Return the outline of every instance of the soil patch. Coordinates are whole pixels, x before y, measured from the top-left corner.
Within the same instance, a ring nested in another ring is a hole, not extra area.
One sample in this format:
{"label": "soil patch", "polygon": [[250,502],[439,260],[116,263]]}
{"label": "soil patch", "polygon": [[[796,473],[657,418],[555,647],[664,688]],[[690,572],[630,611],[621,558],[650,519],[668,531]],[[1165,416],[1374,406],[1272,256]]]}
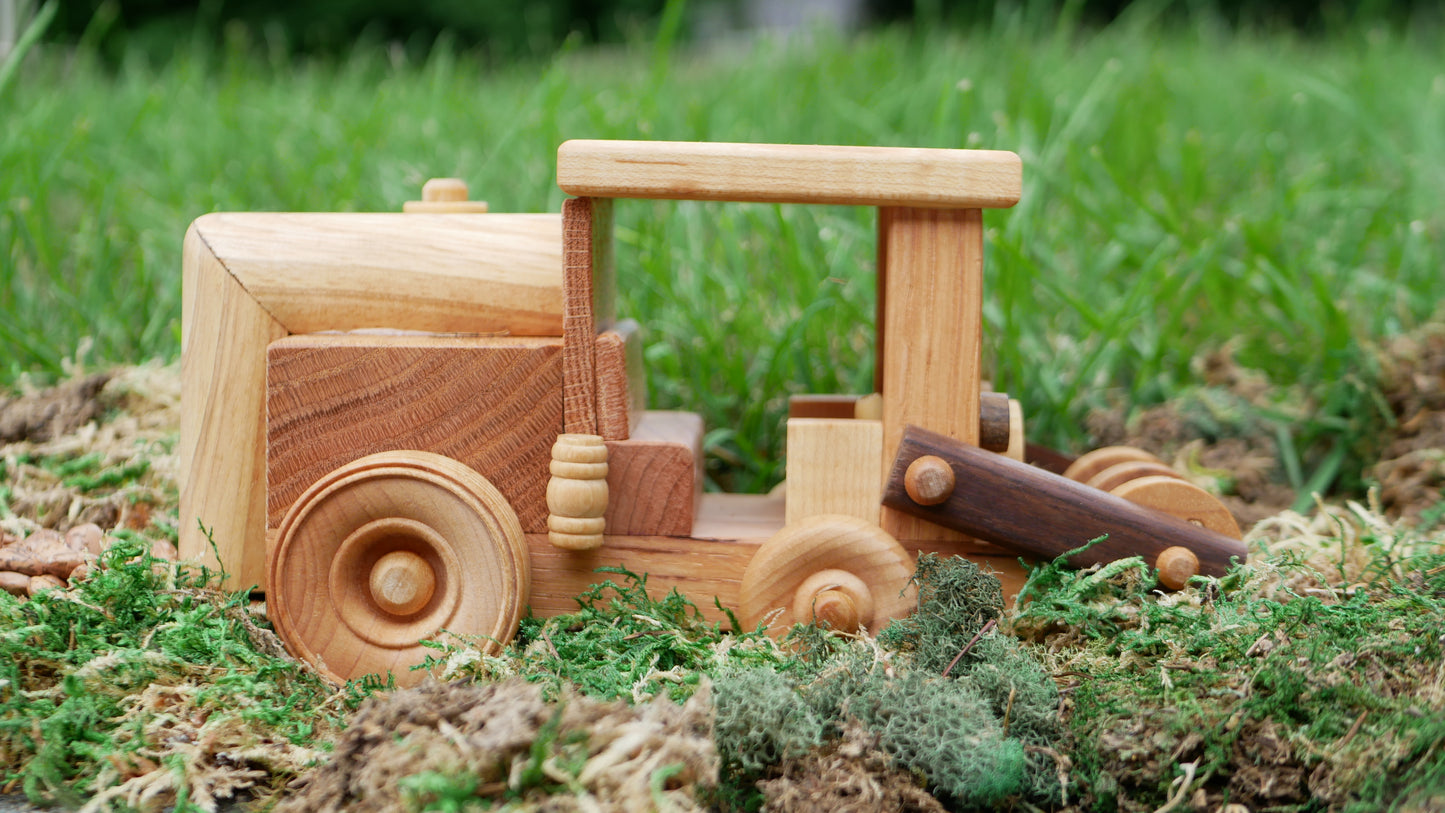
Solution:
{"label": "soil patch", "polygon": [[107,530],[118,528],[143,529],[152,522],[154,511],[173,512],[178,502],[176,446],[180,415],[179,368],[148,365],[94,375],[5,401],[0,412],[0,530],[24,537],[39,529],[67,530],[90,523]]}
{"label": "soil patch", "polygon": [[1382,379],[1384,395],[1396,418],[1397,425],[1380,461],[1370,472],[1380,484],[1379,499],[1387,514],[1415,521],[1445,501],[1445,324],[1433,324],[1411,335],[1398,338],[1388,344],[1382,354]]}
{"label": "soil patch", "polygon": [[[1300,495],[1289,485],[1282,463],[1277,420],[1262,417],[1292,403],[1303,410],[1303,399],[1272,384],[1262,373],[1239,366],[1226,348],[1196,361],[1203,386],[1165,404],[1139,409],[1123,405],[1095,411],[1085,421],[1096,445],[1133,445],[1155,454],[1196,484],[1220,497],[1245,530],[1298,504]],[[1363,475],[1377,487],[1378,504],[1387,519],[1416,523],[1437,513],[1445,500],[1445,323],[1436,322],[1390,341],[1377,350],[1381,394],[1395,420],[1378,443],[1380,458]]]}

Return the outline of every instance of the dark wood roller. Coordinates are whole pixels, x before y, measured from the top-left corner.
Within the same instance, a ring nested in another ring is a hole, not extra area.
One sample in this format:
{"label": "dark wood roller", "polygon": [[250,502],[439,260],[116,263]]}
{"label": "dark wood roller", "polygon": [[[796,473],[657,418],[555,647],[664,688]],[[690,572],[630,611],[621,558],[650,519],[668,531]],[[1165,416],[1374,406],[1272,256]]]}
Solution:
{"label": "dark wood roller", "polygon": [[[1068,561],[1079,568],[1139,554],[1152,566],[1161,552],[1180,545],[1197,555],[1200,575],[1221,576],[1234,560],[1244,561],[1248,552],[1243,542],[1046,471],[915,426],[906,426],[887,481],[883,501],[886,506],[1035,558],[1052,559],[1107,533],[1107,539]],[[956,482],[951,494],[936,505],[920,505],[910,498],[905,487],[905,474],[914,460],[934,455],[952,466]]]}

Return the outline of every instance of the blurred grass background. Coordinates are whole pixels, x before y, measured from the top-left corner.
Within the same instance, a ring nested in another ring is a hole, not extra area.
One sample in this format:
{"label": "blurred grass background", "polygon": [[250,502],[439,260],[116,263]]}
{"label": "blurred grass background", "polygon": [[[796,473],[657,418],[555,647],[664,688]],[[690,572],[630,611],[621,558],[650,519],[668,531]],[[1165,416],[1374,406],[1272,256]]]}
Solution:
{"label": "blurred grass background", "polygon": [[[273,18],[223,18],[213,2],[196,16],[128,27],[118,3],[99,3],[79,27],[61,25],[0,70],[0,386],[57,378],[82,346],[91,367],[179,354],[180,240],[190,220],[211,210],[399,210],[429,176],[459,175],[496,211],[558,211],[563,196],[554,183],[555,147],[569,137],[1007,148],[1024,157],[1025,198],[1013,211],[987,213],[986,364],[997,387],[1023,399],[1031,439],[1066,449],[1087,446],[1082,416],[1103,404],[1158,404],[1200,384],[1196,359],[1227,348],[1240,364],[1266,372],[1287,402],[1260,409],[1279,424],[1294,478],[1353,487],[1388,416],[1376,393],[1371,345],[1438,315],[1445,284],[1445,51],[1440,24],[1418,9],[1327,6],[1335,13],[1247,15],[1227,4],[1144,2],[1094,13],[1083,4],[992,4],[962,16],[932,7],[888,11],[893,22],[849,30],[821,27],[791,34],[696,35],[697,9],[678,1],[630,7],[573,33],[549,19],[521,42],[484,40],[437,25],[402,37],[385,28],[345,29],[312,42]],[[653,407],[702,411],[722,484],[732,490],[763,490],[781,476],[782,416],[788,394],[871,389],[874,235],[869,209],[624,202],[617,208],[622,310],[645,324]]]}

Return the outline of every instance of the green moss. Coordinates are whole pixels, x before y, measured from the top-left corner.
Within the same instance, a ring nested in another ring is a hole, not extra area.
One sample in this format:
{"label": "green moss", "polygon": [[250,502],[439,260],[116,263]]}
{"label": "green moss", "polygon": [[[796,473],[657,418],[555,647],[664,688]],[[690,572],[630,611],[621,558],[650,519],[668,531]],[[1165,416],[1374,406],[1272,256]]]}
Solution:
{"label": "green moss", "polygon": [[1119,804],[1157,806],[1167,802],[1186,763],[1194,763],[1195,788],[1215,798],[1284,810],[1385,809],[1410,794],[1445,786],[1445,728],[1438,716],[1438,665],[1445,657],[1445,585],[1440,584],[1445,556],[1386,556],[1388,545],[1365,539],[1375,558],[1365,569],[1368,581],[1347,589],[1290,589],[1281,580],[1314,572],[1290,558],[1260,559],[1220,580],[1205,580],[1182,594],[1151,593],[1152,577],[1130,564],[1109,576],[1047,566],[1033,582],[1032,601],[1019,612],[1013,627],[1034,638],[1053,642],[1055,668],[1072,676],[1072,711],[1068,723],[1075,779],[1090,810],[1113,810]]}
{"label": "green moss", "polygon": [[911,654],[917,667],[927,672],[942,674],[952,661],[987,624],[1000,618],[1004,605],[1001,585],[997,578],[966,559],[925,553],[919,556],[913,581],[919,589],[917,610],[909,616],[893,621],[878,637],[881,646]]}
{"label": "green moss", "polygon": [[602,699],[626,699],[637,703],[662,692],[678,703],[695,693],[704,676],[715,676],[725,669],[756,667],[786,668],[788,656],[773,640],[759,631],[741,631],[734,618],[732,632],[725,632],[719,624],[707,621],[697,607],[675,590],[655,599],[647,591],[646,576],[613,567],[598,570],[622,577],[619,582],[608,580],[592,587],[578,598],[578,612],[548,619],[524,618],[515,639],[499,658],[481,656],[484,642],[455,635],[429,645],[440,653],[427,659],[424,666],[447,678],[497,679],[514,675],[549,685],[548,697],[556,697],[565,683],[586,695]]}
{"label": "green moss", "polygon": [[[142,753],[164,766],[179,753],[160,735],[172,717],[265,749],[267,742],[284,742],[314,748],[324,746],[326,728],[340,724],[347,708],[329,702],[336,693],[312,673],[287,660],[260,651],[251,637],[259,628],[247,614],[248,595],[219,593],[206,587],[212,574],[187,570],[149,557],[147,539],[121,530],[117,542],[102,555],[97,573],[68,590],[48,591],[26,601],[0,592],[0,752],[4,784],[17,783],[34,801],[73,804],[122,780],[112,766],[136,762]],[[187,801],[183,780],[177,810],[200,809]]]}

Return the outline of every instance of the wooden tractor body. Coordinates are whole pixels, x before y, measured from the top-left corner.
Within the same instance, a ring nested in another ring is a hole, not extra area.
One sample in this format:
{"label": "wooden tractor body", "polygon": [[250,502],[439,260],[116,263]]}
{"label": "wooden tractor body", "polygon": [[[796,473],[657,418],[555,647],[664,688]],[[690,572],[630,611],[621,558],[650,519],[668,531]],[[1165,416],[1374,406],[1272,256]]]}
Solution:
{"label": "wooden tractor body", "polygon": [[[559,148],[558,183],[570,195],[560,215],[485,214],[466,201],[430,201],[401,214],[211,214],[195,220],[186,237],[184,269],[181,554],[226,569],[231,587],[260,586],[278,631],[292,650],[338,680],[391,669],[400,684],[416,682],[426,640],[446,630],[507,642],[526,608],[542,616],[567,612],[604,565],[648,574],[649,590],[678,589],[713,616],[715,596],[749,625],[770,621],[777,630],[816,617],[841,627],[876,629],[914,606],[908,583],[919,550],[961,554],[991,564],[1012,594],[1023,579],[1016,546],[1000,548],[947,526],[988,507],[888,507],[883,498],[910,461],[896,459],[907,430],[967,447],[983,444],[1021,456],[1022,432],[1016,403],[980,390],[983,208],[1013,205],[1021,192],[1020,160],[1006,152],[574,140]],[[701,420],[692,413],[646,411],[639,327],[616,315],[610,217],[615,197],[865,205],[878,207],[877,396],[797,399],[787,426],[787,487],[778,495],[703,494]]]}

